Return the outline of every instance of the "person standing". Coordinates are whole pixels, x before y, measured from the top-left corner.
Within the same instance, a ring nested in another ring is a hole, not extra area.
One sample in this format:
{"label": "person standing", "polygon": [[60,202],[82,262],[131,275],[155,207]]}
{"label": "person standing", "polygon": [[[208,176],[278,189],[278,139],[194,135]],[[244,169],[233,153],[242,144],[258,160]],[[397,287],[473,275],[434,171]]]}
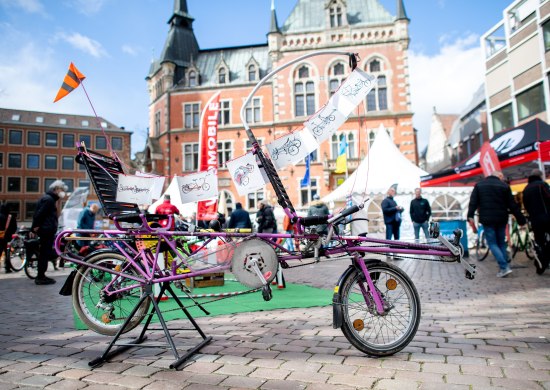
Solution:
{"label": "person standing", "polygon": [[524,225],[526,221],[518,205],[514,200],[510,187],[503,181],[504,175],[500,172],[495,170],[492,174],[476,184],[471,195],[468,210],[467,217],[476,234],[474,219],[475,212],[478,211],[479,215],[479,222],[483,225],[487,243],[500,268],[496,276],[500,278],[508,276],[512,272],[507,260],[507,245],[505,239],[508,216],[510,212],[514,215],[519,225]]}
{"label": "person standing", "polygon": [[256,216],[256,221],[258,225],[258,233],[272,233],[276,232],[276,223],[274,214],[272,206],[260,201],[259,205],[259,209]]}
{"label": "person standing", "polygon": [[10,260],[10,256],[6,250],[8,244],[11,240],[12,235],[16,233],[17,229],[17,224],[15,215],[11,214],[6,204],[2,204],[0,207],[0,230],[4,230],[4,234],[0,241],[0,255],[5,254],[4,266],[6,273],[11,273],[12,269]]}
{"label": "person standing", "polygon": [[242,208],[242,204],[238,201],[235,205],[235,210],[233,210],[230,216],[228,227],[231,229],[251,229],[252,225],[249,213]]}
{"label": "person standing", "polygon": [[431,216],[431,208],[429,203],[426,199],[422,197],[422,193],[420,188],[415,188],[415,198],[411,200],[410,207],[410,214],[413,225],[415,238],[418,242],[420,234],[421,227],[427,240],[429,238],[428,227],[428,221]]}
{"label": "person standing", "polygon": [[[99,206],[97,203],[93,203],[82,210],[79,215],[77,223],[77,229],[83,229],[90,230],[94,229],[96,214],[99,210]],[[81,247],[88,246],[88,242],[81,240],[77,240],[77,244]],[[90,234],[82,233],[78,235],[81,237],[90,237]]]}
{"label": "person standing", "polygon": [[54,250],[54,245],[55,237],[58,225],[58,207],[60,210],[60,202],[66,195],[67,187],[62,180],[56,180],[50,186],[48,190],[38,202],[36,208],[33,218],[31,229],[31,236],[38,234],[40,241],[40,252],[38,256],[38,263],[37,276],[34,284],[41,285],[55,284],[55,280],[45,276],[49,261],[56,257]]}
{"label": "person standing", "polygon": [[393,235],[395,240],[399,240],[400,236],[401,213],[402,213],[404,209],[402,206],[398,206],[394,198],[396,190],[392,185],[387,192],[387,197],[383,200],[381,205],[385,224],[386,228],[386,240],[391,240]]}
{"label": "person standing", "polygon": [[[176,206],[171,203],[171,198],[169,194],[165,194],[163,202],[155,209],[155,214],[166,215],[180,215],[180,211]],[[159,221],[162,227],[168,227],[168,219]],[[175,219],[172,219],[172,224],[171,228],[173,229],[175,226]]]}
{"label": "person standing", "polygon": [[[308,210],[307,217],[314,216],[329,216],[329,211],[328,207],[325,203],[320,200],[320,196],[317,194],[313,194],[313,200]],[[328,230],[328,224],[321,224],[319,225],[315,225],[317,234],[327,234]]]}
{"label": "person standing", "polygon": [[543,172],[538,169],[534,169],[528,179],[528,184],[523,191],[523,204],[529,216],[529,218],[536,242],[540,248],[540,252],[535,259],[536,273],[542,275],[545,271],[550,261],[550,186],[542,180]]}

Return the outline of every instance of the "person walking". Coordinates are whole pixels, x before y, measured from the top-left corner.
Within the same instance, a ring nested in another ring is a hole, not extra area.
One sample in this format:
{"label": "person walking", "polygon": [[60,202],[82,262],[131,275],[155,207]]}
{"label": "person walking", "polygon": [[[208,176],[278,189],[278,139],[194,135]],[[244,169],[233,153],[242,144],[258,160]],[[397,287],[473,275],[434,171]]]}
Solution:
{"label": "person walking", "polygon": [[238,201],[235,205],[235,210],[233,210],[230,216],[228,227],[231,229],[251,229],[252,225],[249,213],[242,208],[242,204]]}
{"label": "person walking", "polygon": [[428,227],[428,221],[431,216],[431,208],[429,203],[426,199],[422,197],[422,193],[420,188],[415,188],[415,198],[411,200],[410,207],[410,214],[413,224],[415,240],[419,241],[420,233],[421,227],[427,240],[429,238]]}
{"label": "person walking", "polygon": [[32,239],[36,233],[40,240],[40,252],[38,256],[38,263],[37,276],[34,284],[41,285],[55,284],[55,280],[45,276],[47,270],[49,261],[56,257],[54,250],[54,245],[55,237],[58,225],[58,205],[60,209],[60,202],[66,195],[67,187],[62,180],[56,180],[50,185],[48,190],[38,202],[35,211],[31,227],[31,231]]}
{"label": "person walking", "polygon": [[542,180],[543,172],[538,169],[534,169],[528,179],[528,184],[523,191],[522,195],[524,207],[528,214],[532,229],[534,233],[536,243],[538,244],[540,251],[535,258],[536,273],[541,276],[548,266],[550,261],[550,186]]}
{"label": "person walking", "polygon": [[6,204],[2,204],[0,207],[0,228],[4,233],[0,239],[0,257],[3,253],[5,255],[4,262],[5,273],[12,273],[12,268],[10,260],[10,254],[6,250],[8,244],[11,240],[12,235],[16,233],[17,229],[17,224],[15,215],[11,214]]}
{"label": "person walking", "polygon": [[[155,209],[155,214],[166,215],[180,215],[180,211],[176,206],[171,203],[171,198],[169,194],[165,194],[163,202]],[[168,219],[164,219],[159,221],[162,227],[168,227]],[[171,228],[173,229],[175,226],[175,219],[172,219],[172,224]]]}
{"label": "person walking", "polygon": [[[314,216],[325,216],[329,215],[329,211],[328,207],[325,203],[320,200],[320,196],[317,194],[313,194],[313,200],[308,210],[307,217]],[[328,230],[328,224],[321,224],[319,225],[314,225],[318,234],[327,234]]]}
{"label": "person walking", "polygon": [[402,206],[398,206],[394,198],[397,190],[393,186],[388,189],[387,193],[387,197],[383,200],[381,205],[385,224],[386,228],[386,240],[391,240],[393,235],[394,240],[399,240],[400,236],[401,213],[402,213],[404,209]]}
{"label": "person walking", "polygon": [[504,177],[501,172],[496,171],[475,185],[470,198],[467,217],[476,234],[477,230],[474,220],[474,214],[478,210],[479,218],[479,222],[483,225],[486,238],[490,250],[498,264],[499,268],[497,275],[500,278],[508,276],[512,272],[507,260],[507,245],[505,239],[508,216],[510,212],[514,215],[519,225],[523,225],[527,222],[521,211],[519,206],[514,200],[510,187],[503,181]]}
{"label": "person walking", "polygon": [[276,222],[272,206],[271,206],[264,202],[259,202],[259,209],[256,216],[256,221],[258,225],[258,233],[272,233],[276,232]]}

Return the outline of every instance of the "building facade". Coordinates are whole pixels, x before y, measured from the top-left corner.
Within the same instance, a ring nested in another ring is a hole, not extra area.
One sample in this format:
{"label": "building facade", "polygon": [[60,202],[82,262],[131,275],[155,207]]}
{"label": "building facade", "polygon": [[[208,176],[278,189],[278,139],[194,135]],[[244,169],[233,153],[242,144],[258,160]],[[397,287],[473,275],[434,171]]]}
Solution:
{"label": "building facade", "polygon": [[[259,80],[274,69],[300,56],[320,50],[334,50],[359,53],[358,67],[378,77],[377,86],[331,140],[324,142],[313,155],[310,187],[300,188],[300,182],[305,172],[305,163],[283,169],[280,174],[294,206],[306,206],[317,192],[322,196],[330,192],[344,180],[346,175],[334,173],[340,138],[347,139],[348,173],[352,173],[366,153],[381,123],[401,150],[412,162],[417,162],[417,151],[410,104],[408,65],[409,23],[402,0],[397,0],[397,15],[393,16],[376,0],[297,0],[295,7],[286,21],[279,26],[273,2],[266,44],[203,50],[199,48],[192,26],[193,21],[185,0],[175,0],[173,13],[169,20],[170,29],[160,58],[154,61],[146,78],[150,97],[149,115],[150,133],[145,150],[139,154],[141,169],[168,176],[179,175],[196,171],[198,167],[199,116],[209,98],[217,91],[222,91],[218,133],[219,189],[230,209],[237,200],[250,210],[255,210],[260,199],[274,203],[274,194],[270,186],[246,197],[239,197],[225,166],[226,161],[242,155],[252,147],[241,125],[240,112],[244,101]],[[259,142],[264,145],[289,132],[303,128],[303,122],[325,104],[350,72],[346,56],[324,55],[309,58],[285,69],[258,90],[245,112],[246,118]],[[266,9],[266,26],[270,15]]]}
{"label": "building facade", "polygon": [[[35,210],[36,202],[55,180],[61,179],[68,185],[68,194],[78,187],[89,187],[90,183],[84,168],[75,162],[76,150],[76,143],[82,141],[89,148],[102,153],[109,154],[109,145],[124,163],[130,163],[130,133],[104,119],[90,116],[59,114],[0,108],[0,201],[6,203],[11,211],[17,215],[18,222],[31,222]],[[95,197],[94,190],[90,191],[91,198]]]}
{"label": "building facade", "polygon": [[524,123],[535,118],[548,122],[550,118],[549,113],[550,98],[548,77],[550,70],[550,0],[518,0],[511,3],[503,12],[503,19],[481,37],[481,44],[486,56],[485,63],[485,91],[487,106],[489,133],[491,137],[501,131]]}

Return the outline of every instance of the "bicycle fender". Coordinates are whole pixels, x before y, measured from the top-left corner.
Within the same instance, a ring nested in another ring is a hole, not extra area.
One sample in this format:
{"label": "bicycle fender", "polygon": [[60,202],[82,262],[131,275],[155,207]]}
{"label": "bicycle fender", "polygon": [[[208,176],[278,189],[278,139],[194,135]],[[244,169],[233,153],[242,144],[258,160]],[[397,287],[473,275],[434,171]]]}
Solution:
{"label": "bicycle fender", "polygon": [[76,274],[77,274],[77,270],[75,268],[69,275],[65,281],[59,292],[60,295],[65,296],[71,296],[72,294],[72,288]]}
{"label": "bicycle fender", "polygon": [[344,281],[350,273],[354,271],[355,269],[354,265],[350,265],[344,272],[340,277],[334,289],[333,299],[332,303],[333,309],[333,329],[341,328],[343,320],[341,296],[340,292],[343,286]]}

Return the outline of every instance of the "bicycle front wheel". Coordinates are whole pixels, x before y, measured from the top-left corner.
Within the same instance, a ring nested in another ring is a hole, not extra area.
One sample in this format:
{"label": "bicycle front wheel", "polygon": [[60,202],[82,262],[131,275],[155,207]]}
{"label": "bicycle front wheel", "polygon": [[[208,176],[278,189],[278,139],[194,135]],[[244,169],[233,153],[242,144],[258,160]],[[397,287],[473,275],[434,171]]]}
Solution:
{"label": "bicycle front wheel", "polygon": [[23,247],[9,248],[6,252],[6,256],[9,256],[9,260],[11,265],[12,270],[17,272],[20,271],[24,268],[26,260],[26,251],[24,245]]}
{"label": "bicycle front wheel", "polygon": [[479,261],[483,261],[488,256],[489,250],[489,246],[488,246],[484,232],[481,232],[479,237],[476,243],[476,252],[475,250],[477,260]]}
{"label": "bicycle front wheel", "polygon": [[367,263],[368,271],[377,291],[382,296],[385,312],[379,315],[370,291],[365,299],[361,290],[361,286],[368,290],[368,286],[361,272],[354,270],[347,275],[342,285],[341,300],[343,317],[342,330],[345,336],[352,345],[361,351],[369,355],[380,357],[392,355],[406,347],[414,337],[419,325],[421,313],[419,296],[417,290],[409,277],[399,268],[383,262]]}
{"label": "bicycle front wheel", "polygon": [[[73,305],[78,316],[90,329],[97,333],[107,335],[115,335],[123,325],[125,321],[139,302],[143,292],[143,287],[136,281],[104,271],[88,267],[79,267],[73,285],[72,295],[73,299]],[[87,261],[90,264],[98,265],[115,271],[136,275],[135,270],[122,270],[127,264],[127,260],[123,255],[109,252],[103,252],[91,256]],[[134,315],[124,329],[123,333],[130,331],[138,325],[147,313],[150,305],[150,299],[148,298],[142,302]],[[109,291],[120,291],[112,295],[108,295],[105,290],[109,284]]]}

